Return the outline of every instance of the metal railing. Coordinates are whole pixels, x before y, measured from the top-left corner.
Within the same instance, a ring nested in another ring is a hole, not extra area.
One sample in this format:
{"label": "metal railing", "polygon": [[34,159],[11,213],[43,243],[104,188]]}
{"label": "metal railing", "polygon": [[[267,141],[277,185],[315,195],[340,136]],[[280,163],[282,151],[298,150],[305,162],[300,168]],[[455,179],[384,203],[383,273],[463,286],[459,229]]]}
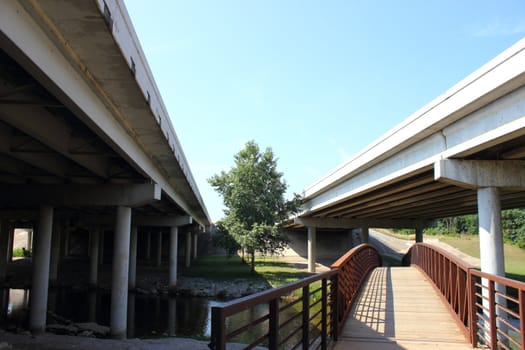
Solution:
{"label": "metal railing", "polygon": [[502,277],[482,272],[470,265],[452,256],[445,251],[437,247],[422,243],[414,244],[405,257],[403,262],[417,266],[430,278],[453,314],[464,333],[474,347],[481,345],[487,346],[491,349],[518,349],[525,350],[525,283]]}
{"label": "metal railing", "polygon": [[368,274],[375,268],[382,265],[381,257],[375,248],[368,244],[362,244],[352,249],[331,265],[331,268],[339,270],[338,285],[338,293],[337,300],[338,304],[335,308],[337,317],[333,320],[337,330],[335,334],[339,334],[352,307],[358,296],[359,291]]}
{"label": "metal railing", "polygon": [[[225,350],[229,343],[243,344],[244,349],[252,349],[261,346],[270,349],[327,349],[330,338],[335,340],[364,280],[370,271],[381,262],[379,255],[373,247],[368,245],[361,245],[348,252],[333,265],[331,270],[315,275],[269,290],[221,304],[212,307],[211,343],[210,348],[214,350]],[[371,263],[373,266],[363,266]]]}

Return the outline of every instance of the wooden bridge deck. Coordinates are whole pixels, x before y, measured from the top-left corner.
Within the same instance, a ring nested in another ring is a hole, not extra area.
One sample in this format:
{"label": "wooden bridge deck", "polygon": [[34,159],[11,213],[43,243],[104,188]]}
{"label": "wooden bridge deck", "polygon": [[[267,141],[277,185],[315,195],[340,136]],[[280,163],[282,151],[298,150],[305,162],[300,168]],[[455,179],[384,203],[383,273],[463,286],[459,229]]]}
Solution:
{"label": "wooden bridge deck", "polygon": [[472,349],[457,324],[424,274],[412,267],[379,267],[372,272],[362,290],[359,298],[347,321],[343,332],[334,348],[336,350],[350,349],[355,350],[368,350],[377,349],[392,350],[433,349]]}

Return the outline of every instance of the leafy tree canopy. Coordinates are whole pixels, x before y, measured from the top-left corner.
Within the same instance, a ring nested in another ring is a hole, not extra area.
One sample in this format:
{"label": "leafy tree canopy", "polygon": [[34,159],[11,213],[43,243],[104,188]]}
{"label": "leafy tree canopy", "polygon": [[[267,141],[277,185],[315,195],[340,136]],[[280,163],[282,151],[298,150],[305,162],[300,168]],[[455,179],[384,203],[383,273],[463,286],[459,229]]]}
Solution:
{"label": "leafy tree canopy", "polygon": [[285,220],[289,215],[298,211],[301,203],[301,197],[295,194],[293,200],[287,201],[284,197],[287,186],[282,178],[283,174],[277,171],[277,161],[270,147],[262,153],[255,141],[249,141],[242,150],[234,156],[234,166],[227,172],[223,171],[207,180],[222,196],[225,206],[225,217],[221,224],[224,229],[230,234],[243,250],[247,251],[251,258],[253,271],[254,265],[254,255],[256,251],[265,254],[273,254],[283,250],[288,240],[276,224]]}

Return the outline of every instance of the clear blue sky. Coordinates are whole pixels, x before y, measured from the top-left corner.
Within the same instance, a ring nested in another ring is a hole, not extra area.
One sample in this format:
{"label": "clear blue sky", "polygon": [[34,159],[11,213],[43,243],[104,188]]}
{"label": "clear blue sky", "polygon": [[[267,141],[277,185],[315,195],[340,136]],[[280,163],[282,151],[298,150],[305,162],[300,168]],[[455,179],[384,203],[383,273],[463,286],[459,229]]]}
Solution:
{"label": "clear blue sky", "polygon": [[300,192],[482,65],[525,36],[525,0],[519,0],[410,0],[383,1],[365,0],[236,0],[185,0],[126,0],[125,3],[212,221],[222,219],[222,198],[206,183],[209,177],[233,166],[233,156],[250,140],[255,140],[261,148],[271,147],[278,159],[278,166],[289,186],[289,193]]}

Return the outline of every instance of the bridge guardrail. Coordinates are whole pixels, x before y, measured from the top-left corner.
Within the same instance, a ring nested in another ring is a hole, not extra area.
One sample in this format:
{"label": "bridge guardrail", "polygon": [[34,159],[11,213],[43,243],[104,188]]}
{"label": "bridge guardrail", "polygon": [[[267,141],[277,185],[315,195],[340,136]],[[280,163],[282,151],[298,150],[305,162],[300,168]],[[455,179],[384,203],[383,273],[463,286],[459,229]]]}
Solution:
{"label": "bridge guardrail", "polygon": [[382,264],[381,257],[375,248],[368,244],[362,244],[355,247],[348,252],[331,265],[331,268],[339,270],[338,283],[338,293],[337,300],[338,304],[336,308],[337,316],[334,321],[336,331],[335,334],[340,334],[345,321],[352,307],[358,296],[359,291],[366,278],[371,271]]}
{"label": "bridge guardrail", "polygon": [[456,315],[456,319],[461,328],[473,346],[484,345],[494,349],[518,349],[525,350],[525,283],[502,277],[482,272],[470,265],[456,258],[440,248],[424,243],[417,243],[411,247],[404,259],[404,263],[410,263],[418,267],[431,279],[452,313]]}
{"label": "bridge guardrail", "polygon": [[[364,244],[351,250],[331,266],[331,270],[302,279],[276,288],[224,303],[212,307],[212,320],[210,349],[215,350],[226,350],[227,344],[233,342],[245,344],[244,349],[252,349],[258,346],[263,346],[271,349],[308,348],[327,349],[329,338],[336,340],[345,319],[348,314],[362,284],[370,271],[381,264],[381,259],[374,247]],[[231,321],[235,317],[241,325],[232,330]],[[361,266],[364,264],[371,264],[374,266]]]}

